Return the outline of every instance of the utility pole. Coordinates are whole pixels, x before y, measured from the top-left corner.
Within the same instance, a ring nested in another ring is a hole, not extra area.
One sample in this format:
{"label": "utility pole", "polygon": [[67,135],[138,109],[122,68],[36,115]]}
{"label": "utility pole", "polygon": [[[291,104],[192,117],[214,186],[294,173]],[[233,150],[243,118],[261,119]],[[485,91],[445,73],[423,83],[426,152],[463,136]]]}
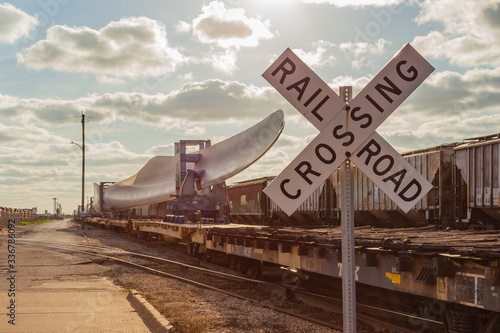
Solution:
{"label": "utility pole", "polygon": [[84,204],[85,192],[85,115],[83,111],[81,113],[82,135],[82,188],[81,209],[81,229],[84,230],[84,218],[85,220],[84,214],[85,208]]}
{"label": "utility pole", "polygon": [[81,228],[83,231],[84,227],[84,221],[85,199],[85,115],[83,110],[81,113],[82,135],[82,144],[80,145],[81,144],[74,142],[70,142],[73,144],[77,145],[82,151],[82,187],[81,206],[80,210],[81,224]]}

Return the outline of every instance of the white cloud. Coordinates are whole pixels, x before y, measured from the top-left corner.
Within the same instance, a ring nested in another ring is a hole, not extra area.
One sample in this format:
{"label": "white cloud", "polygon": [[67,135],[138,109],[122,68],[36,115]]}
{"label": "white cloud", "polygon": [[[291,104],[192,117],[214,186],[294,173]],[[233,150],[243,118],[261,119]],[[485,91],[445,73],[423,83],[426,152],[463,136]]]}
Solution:
{"label": "white cloud", "polygon": [[498,125],[500,122],[500,115],[494,114],[492,115],[486,115],[468,118],[463,118],[459,116],[453,116],[437,120],[426,122],[420,125],[414,124],[409,128],[405,122],[399,122],[400,126],[395,129],[393,125],[389,131],[388,126],[383,126],[377,131],[399,151],[408,151],[423,148],[441,145],[446,143],[459,142],[466,138],[488,135],[494,133],[498,133]]}
{"label": "white cloud", "polygon": [[500,67],[492,70],[486,69],[475,69],[469,70],[462,74],[451,71],[438,72],[427,79],[412,99],[414,104],[420,108],[428,121],[433,119],[454,116],[458,115],[463,118],[471,117],[476,117],[479,113],[492,112],[497,112],[500,107],[500,97],[497,92],[498,92],[500,76]]}
{"label": "white cloud", "polygon": [[497,92],[499,87],[500,77],[500,67],[492,70],[477,68],[467,71],[463,74],[451,71],[439,72],[430,76],[395,113],[384,122],[377,131],[399,150],[407,150],[428,147],[456,141],[469,137],[497,133],[499,121],[498,111],[500,107],[500,97]]}
{"label": "white cloud", "polygon": [[267,87],[262,88],[233,81],[208,80],[200,82],[192,82],[185,84],[178,90],[165,94],[150,95],[136,92],[131,93],[119,92],[100,95],[91,95],[71,100],[53,99],[21,98],[0,94],[0,118],[6,121],[20,121],[26,124],[37,124],[41,126],[50,126],[68,124],[73,124],[75,114],[79,114],[81,110],[90,110],[94,117],[93,122],[105,125],[120,120],[135,122],[156,127],[177,128],[188,125],[193,127],[208,123],[225,123],[237,119],[241,121],[256,120],[283,106],[285,102],[274,89]]}
{"label": "white cloud", "polygon": [[[195,36],[203,43],[214,44],[224,48],[230,48],[239,49],[242,47],[256,47],[261,39],[269,39],[274,36],[269,29],[270,21],[263,21],[258,18],[251,18],[247,17],[245,11],[240,8],[233,8],[227,9],[223,2],[213,1],[202,7],[202,13],[192,21],[191,27]],[[184,31],[188,30],[187,27],[184,23],[178,27]]]}
{"label": "white cloud", "polygon": [[236,68],[237,52],[232,49],[227,49],[222,52],[216,52],[211,54],[206,58],[205,62],[209,63],[214,69],[221,72],[229,75],[233,73]]}
{"label": "white cloud", "polygon": [[356,78],[351,76],[339,76],[335,78],[328,83],[330,87],[331,87],[335,90],[334,91],[338,92],[338,88],[342,86],[352,86],[354,92],[359,91],[365,87],[370,81],[373,77],[372,75],[368,76],[360,77]]}
{"label": "white cloud", "polygon": [[[81,150],[76,146],[71,144],[69,139],[34,125],[5,125],[0,122],[0,132],[2,151],[0,155],[0,182],[8,190],[2,198],[2,206],[7,206],[21,208],[28,208],[39,206],[40,202],[49,202],[54,196],[62,203],[65,212],[71,212],[75,202],[79,202],[81,186]],[[127,149],[120,142],[92,142],[89,137],[86,143],[86,194],[92,196],[91,186],[92,182],[121,180],[136,172],[151,156],[147,154],[137,154]]]}
{"label": "white cloud", "polygon": [[424,55],[433,58],[449,58],[451,63],[464,67],[475,66],[496,66],[500,65],[500,21],[500,3],[495,0],[482,0],[478,1],[458,0],[427,0],[420,4],[421,12],[415,21],[420,24],[432,22],[439,22],[443,24],[443,32],[437,31],[432,31],[425,36],[416,36],[412,44]]}
{"label": "white cloud", "polygon": [[343,43],[339,46],[343,53],[346,58],[351,61],[351,66],[356,69],[359,69],[364,66],[368,66],[372,64],[374,60],[373,56],[382,55],[386,50],[386,46],[392,44],[388,41],[380,38],[372,44],[364,42],[360,42],[352,43],[354,42]]}
{"label": "white cloud", "polygon": [[206,129],[205,127],[197,126],[198,127],[188,128],[183,132],[187,135],[199,135],[206,134]]}
{"label": "white cloud", "polygon": [[85,72],[114,77],[125,77],[134,78],[165,75],[172,72],[187,59],[178,50],[168,45],[166,28],[161,22],[144,17],[132,17],[121,19],[110,23],[99,31],[86,27],[71,27],[58,25],[50,27],[47,31],[47,37],[31,46],[22,50],[17,56],[18,62],[32,69],[51,68],[58,71],[75,72]]}
{"label": "white cloud", "polygon": [[191,25],[188,23],[184,21],[179,21],[175,28],[177,32],[189,32],[191,29]]}
{"label": "white cloud", "polygon": [[298,137],[291,135],[283,133],[280,137],[280,138],[276,145],[278,148],[283,149],[291,148],[292,153],[294,153],[297,147],[305,147],[315,138],[317,134],[300,137]]}
{"label": "white cloud", "polygon": [[173,156],[174,154],[174,145],[172,142],[171,144],[161,145],[156,145],[147,150],[146,152],[148,155],[157,156]]}
{"label": "white cloud", "polygon": [[189,72],[179,76],[180,79],[186,81],[192,81],[194,77],[194,76],[193,72]]}
{"label": "white cloud", "polygon": [[302,61],[312,68],[316,68],[322,66],[329,65],[333,65],[336,60],[332,54],[335,52],[328,52],[337,47],[332,43],[322,40],[321,40],[313,44],[314,49],[308,52],[301,49],[295,49],[293,50]]}
{"label": "white cloud", "polygon": [[270,39],[275,36],[270,30],[270,21],[264,21],[258,17],[248,17],[244,9],[240,8],[227,8],[223,2],[217,1],[212,1],[201,8],[201,13],[189,23],[181,20],[176,26],[176,31],[184,33],[191,32],[195,39],[202,43],[210,46],[202,57],[198,62],[208,64],[215,70],[231,76],[237,68],[236,63],[238,56],[238,51],[245,47],[254,47],[258,46],[261,40]]}
{"label": "white cloud", "polygon": [[[377,57],[378,56],[384,54],[387,50],[387,46],[391,44],[390,42],[381,38],[372,43],[362,42],[352,42],[337,44],[322,40],[313,43],[312,49],[310,52],[303,49],[293,49],[294,53],[310,67],[314,69],[326,66],[338,65],[339,62],[346,61],[355,69],[359,69],[363,67],[371,66]],[[335,57],[334,54],[342,54],[344,57]]]}
{"label": "white cloud", "polygon": [[[5,125],[0,122],[0,136],[3,138],[2,143],[2,153],[0,160],[6,163],[0,163],[1,167],[5,168],[10,166],[23,168],[30,171],[32,175],[44,175],[47,173],[54,173],[54,170],[38,170],[37,167],[42,166],[54,166],[62,162],[61,168],[70,164],[76,167],[80,163],[81,151],[76,145],[72,145],[70,139],[56,134],[47,129],[32,125]],[[116,141],[108,142],[87,137],[85,146],[86,152],[86,157],[89,163],[102,162],[111,166],[116,162],[127,163],[133,163],[147,156],[133,153],[127,150],[122,143]],[[66,173],[72,170],[64,169]],[[92,133],[89,130],[87,134]],[[29,155],[29,159],[25,158]]]}
{"label": "white cloud", "polygon": [[27,37],[32,30],[38,25],[38,19],[30,15],[8,3],[0,4],[0,42],[7,43],[13,43],[17,40],[23,37]]}
{"label": "white cloud", "polygon": [[125,80],[114,77],[110,77],[105,75],[98,75],[96,78],[99,83],[104,84],[120,84],[125,82]]}
{"label": "white cloud", "polygon": [[419,137],[423,138],[429,136],[438,137],[441,142],[444,140],[441,138],[453,138],[453,140],[461,140],[468,137],[478,136],[482,133],[498,133],[498,125],[500,122],[500,114],[495,114],[493,115],[486,115],[477,117],[467,118],[466,119],[456,116],[441,120],[426,123],[419,127],[415,134]]}
{"label": "white cloud", "polygon": [[395,5],[403,3],[403,0],[359,0],[355,1],[349,0],[301,0],[305,3],[316,3],[314,4],[326,3],[340,7],[345,7],[350,6],[354,7],[375,6],[379,7],[384,6]]}

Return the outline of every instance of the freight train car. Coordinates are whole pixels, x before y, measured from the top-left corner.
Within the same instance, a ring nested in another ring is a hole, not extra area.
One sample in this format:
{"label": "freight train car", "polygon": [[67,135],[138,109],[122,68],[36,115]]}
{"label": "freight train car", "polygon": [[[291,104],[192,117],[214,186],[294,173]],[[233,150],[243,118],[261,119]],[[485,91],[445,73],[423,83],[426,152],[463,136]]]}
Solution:
{"label": "freight train car", "polygon": [[499,223],[500,217],[499,199],[500,193],[500,133],[488,136],[474,138],[464,140],[462,144],[454,148],[456,164],[460,175],[460,181],[455,184],[458,193],[461,197],[461,201],[455,213],[456,217],[462,221],[475,223],[479,225]]}
{"label": "freight train car", "polygon": [[229,215],[231,220],[236,223],[251,224],[259,225],[264,223],[268,225],[272,223],[272,215],[268,214],[271,212],[270,200],[263,192],[266,186],[271,182],[274,177],[264,177],[262,178],[239,182],[233,185],[231,185],[228,189]]}
{"label": "freight train car", "polygon": [[[403,153],[404,158],[434,186],[409,212],[405,213],[373,183],[370,179],[354,166],[354,201],[356,225],[368,225],[380,227],[418,227],[433,224],[444,228],[449,227],[458,229],[477,228],[500,228],[500,134],[467,139],[459,142]],[[227,215],[235,223],[262,225],[283,225],[296,226],[340,224],[341,204],[340,182],[341,176],[339,168],[289,217],[263,191],[274,177],[266,177],[240,182],[230,186],[222,192],[218,191],[217,199],[209,200],[212,204],[210,216],[215,215]],[[179,209],[170,209],[168,204],[164,202],[135,209],[133,216],[155,218],[162,218],[167,214],[182,215]]]}
{"label": "freight train car", "polygon": [[[445,333],[500,332],[500,231],[468,230],[439,230],[431,226],[422,228],[382,228],[364,227],[354,228],[356,250],[353,259],[356,269],[355,278],[358,292],[364,297],[378,303],[392,304],[402,311],[433,320],[444,321]],[[297,272],[294,289],[309,281],[328,281],[328,288],[339,284],[342,273],[342,230],[338,227],[303,228],[255,226],[232,224],[206,224],[202,222],[146,220],[111,220],[89,219],[88,223],[107,226],[114,229],[121,229],[147,241],[151,239],[185,243],[188,254],[208,260],[212,258],[225,259],[230,268],[257,277],[269,269],[287,267],[289,272]],[[411,328],[416,332],[427,332],[426,323],[420,323]]]}
{"label": "freight train car", "polygon": [[[418,203],[415,207],[406,214],[364,174],[357,167],[353,168],[354,180],[354,200],[355,220],[358,225],[373,225],[387,227],[423,226],[430,224],[448,224],[454,220],[453,209],[458,203],[453,184],[454,176],[454,148],[456,144],[449,144],[405,153],[401,155],[434,186]],[[341,170],[337,169],[331,177],[335,193],[340,191]],[[334,209],[340,217],[341,195],[337,195]]]}
{"label": "freight train car", "polygon": [[289,225],[298,226],[331,224],[333,222],[332,209],[332,205],[335,199],[332,185],[330,180],[328,180],[312,193],[300,207],[291,216],[287,216],[278,206],[275,202],[266,195],[263,191],[275,177],[264,177],[262,178],[240,182],[230,186],[228,190],[229,212],[230,219],[235,223],[239,223],[263,225]]}
{"label": "freight train car", "polygon": [[[354,166],[354,195],[355,221],[357,225],[368,225],[382,227],[399,227],[435,225],[460,229],[475,228],[500,228],[500,208],[499,204],[500,188],[500,133],[488,136],[466,139],[462,141],[403,153],[404,158],[433,185],[431,191],[406,214],[366,176]],[[340,224],[341,195],[340,188],[341,170],[337,169],[326,182],[315,191],[297,210],[292,216],[288,217],[263,191],[274,177],[266,177],[237,183],[229,187],[228,194],[230,216],[233,221],[241,223],[271,225],[315,225]]]}
{"label": "freight train car", "polygon": [[[354,194],[355,220],[358,225],[370,225],[386,227],[424,226],[428,224],[433,224],[445,227],[466,228],[483,228],[495,226],[499,227],[500,216],[499,209],[499,166],[500,134],[467,139],[460,143],[453,143],[420,150],[403,153],[404,158],[434,186],[431,190],[410,212],[405,214],[370,180],[359,170],[354,166]],[[337,199],[334,204],[337,217],[340,215],[341,197],[339,192],[341,175],[339,169],[333,173],[331,177]]]}

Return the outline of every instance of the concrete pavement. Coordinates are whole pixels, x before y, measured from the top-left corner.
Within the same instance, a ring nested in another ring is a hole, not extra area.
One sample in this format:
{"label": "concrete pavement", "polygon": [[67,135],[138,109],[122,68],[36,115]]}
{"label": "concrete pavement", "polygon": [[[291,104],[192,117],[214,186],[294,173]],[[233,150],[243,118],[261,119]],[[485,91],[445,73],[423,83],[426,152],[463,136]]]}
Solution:
{"label": "concrete pavement", "polygon": [[[0,236],[1,243],[0,248],[0,332],[150,332],[141,318],[127,300],[128,291],[114,284],[104,276],[106,267],[95,264],[86,258],[23,245],[9,241],[9,228],[4,226],[4,235]],[[11,227],[10,234],[16,235],[15,240],[28,239],[81,243],[86,242],[81,232],[72,227],[69,221],[58,221],[35,226],[16,226],[14,233]],[[32,229],[32,232],[26,233],[26,229]]]}

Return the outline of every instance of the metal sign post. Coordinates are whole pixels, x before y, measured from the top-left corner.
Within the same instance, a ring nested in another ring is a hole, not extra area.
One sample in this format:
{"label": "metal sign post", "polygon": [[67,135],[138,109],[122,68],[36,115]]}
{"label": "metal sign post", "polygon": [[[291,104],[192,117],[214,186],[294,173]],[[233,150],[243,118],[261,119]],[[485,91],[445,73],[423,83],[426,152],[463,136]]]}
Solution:
{"label": "metal sign post", "polygon": [[356,332],[356,292],[354,238],[353,194],[352,166],[349,157],[343,164],[341,168],[342,177],[341,181],[343,194],[342,198],[341,215],[341,223],[342,233],[341,237],[342,261],[342,284],[343,306],[343,324],[344,332],[349,333]]}
{"label": "metal sign post", "polygon": [[[343,326],[344,332],[351,333],[356,332],[356,299],[354,237],[354,214],[353,191],[353,177],[352,166],[350,158],[350,153],[346,153],[346,159],[341,167],[341,189],[342,193],[341,204],[341,223],[342,233],[341,237],[342,261],[342,283],[343,305]],[[351,100],[352,94],[352,87],[348,86],[344,86],[339,89],[341,98],[347,103]],[[347,113],[351,111],[348,105],[345,109]],[[347,122],[346,127],[349,127]]]}

